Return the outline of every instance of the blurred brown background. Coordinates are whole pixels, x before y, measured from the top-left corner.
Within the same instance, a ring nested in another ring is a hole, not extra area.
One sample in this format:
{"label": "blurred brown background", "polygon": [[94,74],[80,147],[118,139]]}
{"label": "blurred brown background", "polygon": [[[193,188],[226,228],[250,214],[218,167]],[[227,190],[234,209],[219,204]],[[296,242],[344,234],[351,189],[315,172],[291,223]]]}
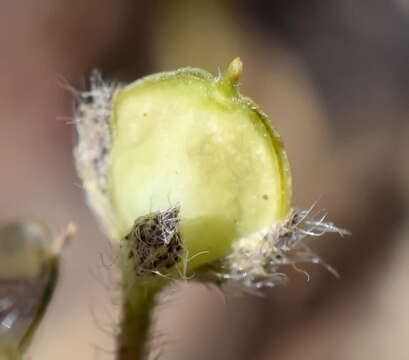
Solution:
{"label": "blurred brown background", "polygon": [[316,199],[335,223],[352,231],[353,236],[341,238],[328,236],[313,243],[312,247],[340,272],[341,278],[335,279],[321,267],[306,267],[312,278],[308,283],[302,274],[294,272],[287,286],[273,289],[264,297],[228,297],[226,306],[217,291],[200,286],[182,286],[164,299],[158,315],[157,328],[165,333],[163,359],[235,359],[318,359],[409,359],[409,281],[409,223],[408,213],[409,187],[409,132],[408,111],[409,83],[409,1],[405,0],[253,1],[181,0],[170,1],[56,0],[20,1],[0,0],[0,219],[33,218],[46,221],[58,232],[71,220],[78,224],[79,233],[66,252],[59,287],[29,353],[29,359],[113,359],[116,310],[115,280],[109,279],[99,255],[110,261],[114,253],[84,203],[82,191],[74,170],[71,152],[75,136],[69,121],[73,108],[72,96],[60,86],[63,80],[82,90],[91,68],[100,68],[106,78],[129,81],[148,73],[188,65],[202,67],[214,72],[238,55],[244,61],[243,92],[254,98],[271,117],[282,135],[292,164],[296,205],[308,208]]}

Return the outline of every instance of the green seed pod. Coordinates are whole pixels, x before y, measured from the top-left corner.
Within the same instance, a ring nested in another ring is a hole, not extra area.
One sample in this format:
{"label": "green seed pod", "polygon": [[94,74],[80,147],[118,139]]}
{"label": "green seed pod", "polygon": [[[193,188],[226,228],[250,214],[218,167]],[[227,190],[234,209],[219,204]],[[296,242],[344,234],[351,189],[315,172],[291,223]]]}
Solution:
{"label": "green seed pod", "polygon": [[[292,194],[289,164],[280,138],[267,116],[253,101],[240,93],[237,87],[243,64],[237,57],[224,73],[216,77],[200,69],[188,68],[148,76],[126,86],[107,84],[94,74],[91,90],[84,94],[77,113],[79,141],[75,154],[78,170],[88,194],[88,200],[97,213],[110,236],[120,242],[129,265],[137,276],[161,275],[174,277],[178,274],[188,276],[194,272],[204,277],[212,273],[213,280],[236,280],[249,287],[274,286],[278,281],[276,268],[279,264],[296,262],[284,256],[284,252],[292,249],[306,233],[295,231],[306,218],[291,210]],[[324,224],[308,225],[322,229]],[[312,254],[302,260],[313,261]],[[330,223],[325,230],[333,231]],[[281,257],[279,261],[274,256],[279,253]],[[279,248],[280,241],[287,247]],[[255,269],[254,260],[260,264]],[[207,273],[197,269],[206,269]]]}
{"label": "green seed pod", "polygon": [[237,58],[220,78],[215,78],[203,71],[188,69],[151,76],[129,85],[116,93],[113,102],[113,137],[110,191],[120,237],[126,236],[132,227],[136,218],[157,211],[163,211],[175,204],[179,207],[179,227],[184,246],[190,257],[198,255],[188,263],[190,270],[198,266],[220,258],[230,252],[232,243],[238,239],[247,236],[289,216],[291,195],[289,168],[280,138],[270,125],[266,117],[251,100],[240,95],[236,85],[241,71],[241,62]]}
{"label": "green seed pod", "polygon": [[0,360],[20,360],[21,358],[21,354],[19,350],[18,351],[18,346],[14,343],[13,339],[10,339],[4,336],[0,338]]}
{"label": "green seed pod", "polygon": [[0,358],[18,359],[18,353],[27,347],[35,329],[40,321],[54,290],[58,274],[58,257],[63,238],[55,238],[47,227],[35,222],[17,222],[4,225],[0,227]]}

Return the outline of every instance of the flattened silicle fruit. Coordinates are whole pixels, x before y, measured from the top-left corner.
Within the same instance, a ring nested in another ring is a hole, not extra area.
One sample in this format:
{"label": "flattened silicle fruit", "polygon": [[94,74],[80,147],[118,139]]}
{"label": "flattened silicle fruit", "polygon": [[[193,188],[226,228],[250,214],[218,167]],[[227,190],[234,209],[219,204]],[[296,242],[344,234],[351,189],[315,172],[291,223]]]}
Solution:
{"label": "flattened silicle fruit", "polygon": [[191,257],[200,254],[189,262],[190,267],[209,262],[227,254],[236,239],[248,236],[288,216],[290,209],[291,188],[287,159],[280,139],[267,118],[252,101],[239,93],[237,83],[241,68],[241,61],[236,58],[222,76],[215,78],[203,71],[189,68],[147,77],[117,91],[113,100],[112,124],[113,134],[109,189],[120,237],[125,236],[131,229],[136,218],[157,211],[163,211],[174,205],[179,206],[180,232],[183,243]]}
{"label": "flattened silicle fruit", "polygon": [[77,114],[78,144],[75,150],[76,163],[91,205],[99,216],[110,237],[120,242],[126,262],[137,276],[189,274],[203,265],[210,266],[217,281],[234,280],[250,287],[274,286],[282,281],[284,275],[277,271],[279,265],[300,262],[320,262],[319,258],[305,247],[297,248],[301,240],[308,235],[319,235],[328,231],[341,232],[330,223],[308,218],[310,212],[291,209],[291,180],[288,161],[280,138],[267,116],[252,100],[239,94],[238,80],[242,70],[242,62],[237,57],[224,73],[216,77],[200,69],[188,68],[147,76],[126,86],[104,83],[97,73],[92,76],[91,91],[83,93]]}

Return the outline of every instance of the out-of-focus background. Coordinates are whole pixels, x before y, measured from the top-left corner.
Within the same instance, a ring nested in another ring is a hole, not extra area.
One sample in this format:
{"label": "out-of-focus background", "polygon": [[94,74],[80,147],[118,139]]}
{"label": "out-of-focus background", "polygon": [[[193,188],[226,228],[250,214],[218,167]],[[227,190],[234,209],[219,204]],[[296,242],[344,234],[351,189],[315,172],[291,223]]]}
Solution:
{"label": "out-of-focus background", "polygon": [[115,252],[103,235],[86,205],[72,161],[74,130],[68,118],[73,114],[73,96],[61,86],[62,81],[83,90],[91,68],[99,68],[106,78],[128,82],[149,73],[188,65],[202,67],[215,73],[237,55],[245,62],[241,90],[257,101],[270,116],[283,137],[292,166],[296,205],[307,208],[319,198],[318,207],[326,209],[335,223],[352,231],[351,237],[328,236],[311,243],[312,247],[342,275],[338,280],[318,266],[306,267],[312,277],[308,283],[303,274],[294,272],[288,285],[270,290],[265,297],[243,296],[227,298],[225,303],[218,292],[201,286],[182,286],[165,298],[157,316],[157,329],[167,334],[162,358],[187,360],[304,359],[367,359],[409,359],[409,222],[408,211],[409,189],[409,102],[409,0],[334,1],[200,0],[153,1],[149,0],[50,0],[28,1],[0,0],[0,219],[33,218],[48,222],[56,233],[72,220],[79,226],[79,233],[64,254],[61,277],[56,293],[27,356],[31,360],[66,359],[113,359],[115,324],[118,308],[115,280],[105,273],[116,270],[109,263]]}

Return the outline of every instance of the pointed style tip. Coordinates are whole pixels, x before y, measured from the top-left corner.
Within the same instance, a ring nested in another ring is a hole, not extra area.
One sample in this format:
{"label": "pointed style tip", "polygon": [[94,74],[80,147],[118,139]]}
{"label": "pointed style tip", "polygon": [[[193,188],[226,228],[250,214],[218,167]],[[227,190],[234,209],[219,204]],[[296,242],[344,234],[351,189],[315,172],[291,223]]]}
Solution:
{"label": "pointed style tip", "polygon": [[238,57],[237,57],[231,61],[224,73],[222,77],[222,81],[228,84],[233,86],[237,84],[242,72],[243,68],[243,64],[240,58]]}

